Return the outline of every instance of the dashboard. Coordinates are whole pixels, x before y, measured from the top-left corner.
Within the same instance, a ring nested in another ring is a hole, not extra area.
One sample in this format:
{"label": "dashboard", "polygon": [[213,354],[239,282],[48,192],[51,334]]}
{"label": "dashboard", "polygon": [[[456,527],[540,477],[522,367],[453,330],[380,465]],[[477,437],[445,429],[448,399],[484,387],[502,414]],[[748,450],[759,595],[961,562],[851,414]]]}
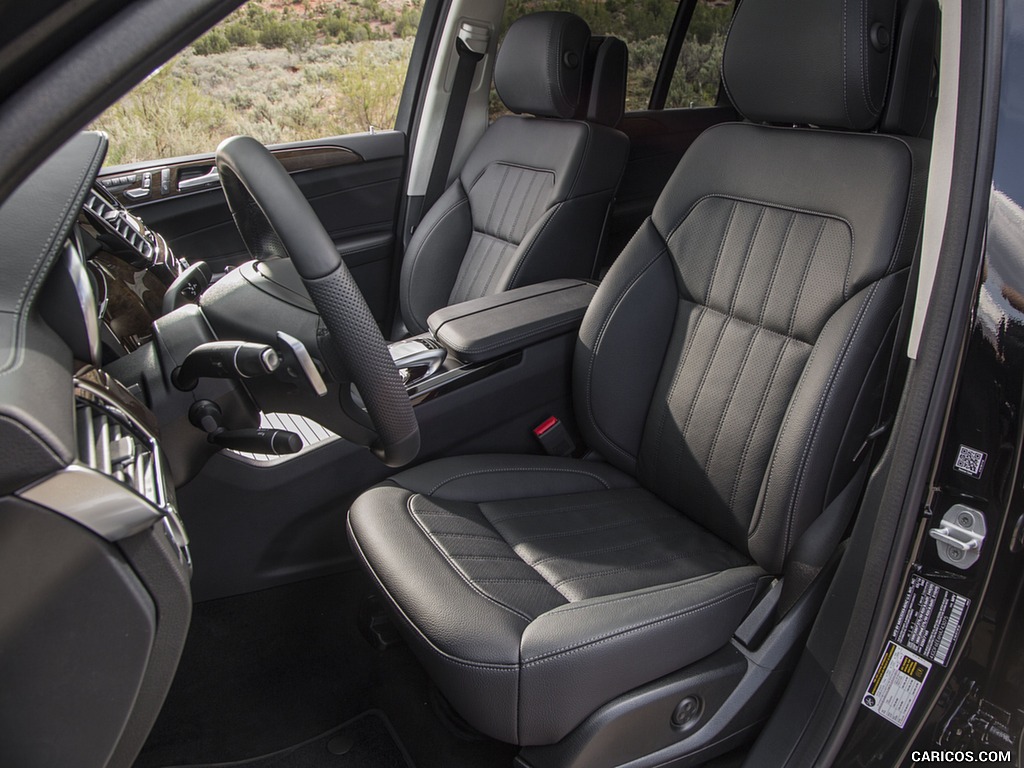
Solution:
{"label": "dashboard", "polygon": [[175,257],[164,239],[112,198],[96,181],[108,145],[105,135],[85,132],[68,141],[0,206],[0,231],[6,232],[0,253],[0,442],[0,497],[9,494],[70,518],[112,543],[159,525],[178,552],[181,568],[189,569],[188,542],[175,507],[174,484],[157,430],[157,418],[137,396],[103,369],[151,341],[153,324],[171,302],[182,301],[189,264]]}

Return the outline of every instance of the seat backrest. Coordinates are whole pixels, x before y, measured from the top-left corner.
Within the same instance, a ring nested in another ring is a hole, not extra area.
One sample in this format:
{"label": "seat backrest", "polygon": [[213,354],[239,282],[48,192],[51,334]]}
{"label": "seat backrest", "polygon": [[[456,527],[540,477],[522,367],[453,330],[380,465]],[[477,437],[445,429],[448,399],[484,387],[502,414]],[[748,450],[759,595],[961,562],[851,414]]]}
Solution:
{"label": "seat backrest", "polygon": [[594,299],[581,330],[574,367],[576,411],[588,444],[679,510],[753,558],[769,572],[779,573],[793,543],[854,474],[854,456],[877,417],[879,397],[921,219],[928,146],[923,140],[872,133],[882,114],[891,53],[887,40],[894,27],[896,0],[744,0],[737,11],[724,52],[723,79],[736,108],[752,122],[724,124],[708,129],[687,151],[653,211],[613,266]]}
{"label": "seat backrest", "polygon": [[612,127],[621,117],[625,95],[625,49],[621,41],[605,37],[592,44],[589,26],[576,15],[559,12],[542,12],[523,17],[511,25],[496,60],[494,79],[498,94],[514,115],[499,118],[486,131],[468,157],[457,178],[427,212],[411,238],[403,261],[400,288],[400,309],[407,331],[424,332],[428,315],[440,307],[559,277],[590,277],[601,241],[606,216],[627,159],[628,139]]}

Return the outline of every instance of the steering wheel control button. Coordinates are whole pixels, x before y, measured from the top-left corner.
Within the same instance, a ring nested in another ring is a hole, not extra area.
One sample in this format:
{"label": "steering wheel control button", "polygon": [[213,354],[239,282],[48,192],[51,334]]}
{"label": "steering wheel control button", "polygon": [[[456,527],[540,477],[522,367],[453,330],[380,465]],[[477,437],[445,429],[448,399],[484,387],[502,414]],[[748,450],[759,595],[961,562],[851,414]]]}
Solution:
{"label": "steering wheel control button", "polygon": [[703,701],[698,695],[688,695],[681,700],[676,706],[671,717],[671,723],[674,728],[683,731],[688,731],[694,728],[698,723],[703,712]]}
{"label": "steering wheel control button", "polygon": [[940,559],[947,564],[962,570],[969,568],[978,561],[987,530],[983,514],[979,511],[957,503],[951,507],[943,516],[938,526],[929,531],[929,535],[936,540]]}

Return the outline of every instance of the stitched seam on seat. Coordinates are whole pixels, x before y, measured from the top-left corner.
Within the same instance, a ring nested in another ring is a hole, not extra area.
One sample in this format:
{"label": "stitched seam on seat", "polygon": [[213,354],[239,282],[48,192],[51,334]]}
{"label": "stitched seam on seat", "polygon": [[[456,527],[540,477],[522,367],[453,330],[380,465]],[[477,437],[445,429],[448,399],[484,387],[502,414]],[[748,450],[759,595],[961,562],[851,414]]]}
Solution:
{"label": "stitched seam on seat", "polygon": [[604,319],[595,337],[594,348],[590,355],[586,380],[586,393],[585,398],[588,416],[595,429],[606,442],[611,447],[630,460],[635,462],[637,457],[629,452],[608,436],[599,424],[593,411],[592,400],[592,383],[595,360],[606,330],[613,316],[629,291],[661,257],[669,253],[667,242],[665,247],[643,266],[619,293]]}
{"label": "stitched seam on seat", "polygon": [[775,256],[775,264],[772,268],[771,273],[771,277],[768,281],[768,288],[765,292],[765,297],[761,304],[761,311],[758,312],[758,325],[763,327],[765,319],[765,314],[768,310],[768,306],[771,302],[771,295],[773,290],[775,290],[775,280],[778,275],[778,270],[785,255],[785,247],[790,244],[790,235],[793,231],[793,226],[797,221],[797,214],[790,211],[790,223],[785,225],[785,233],[782,237],[782,244],[778,247],[778,252]]}
{"label": "stitched seam on seat", "polygon": [[694,532],[686,530],[671,534],[661,534],[648,537],[624,544],[620,544],[556,555],[552,555],[536,560],[526,561],[529,566],[534,567],[555,560],[568,560],[578,557],[613,552],[619,552],[656,542],[666,542],[686,536],[691,536]]}
{"label": "stitched seam on seat", "polygon": [[[825,218],[845,223],[852,235],[853,227],[849,220],[842,216],[837,214],[791,206],[759,199],[721,193],[709,193],[702,196],[695,201],[669,231],[668,237],[663,239],[670,239],[698,205],[709,199],[721,199],[733,202],[742,202],[788,212],[804,214],[817,218]],[[753,126],[753,127],[767,130],[796,131],[801,129],[766,126]],[[840,131],[828,132],[815,128],[812,132],[818,135],[830,133],[846,136],[851,135]],[[743,125],[741,124],[731,123],[727,125]]]}
{"label": "stitched seam on seat", "polygon": [[723,321],[710,356],[707,364],[704,368],[695,393],[689,404],[686,418],[680,430],[681,441],[677,451],[677,467],[679,455],[686,445],[686,433],[696,410],[695,406],[699,399],[705,385],[711,369],[714,364],[719,349],[729,323],[729,315],[726,315]]}
{"label": "stitched seam on seat", "polygon": [[573,511],[598,509],[621,505],[619,499],[606,501],[547,508],[538,510],[532,509],[519,513],[515,513],[496,518],[484,515],[490,524],[495,527],[499,524],[511,520],[519,520],[539,516],[547,516],[556,513]]}
{"label": "stitched seam on seat", "polygon": [[[508,284],[509,289],[517,286],[515,284],[519,273],[531,254],[535,245],[554,220],[556,215],[564,203],[560,201],[544,212],[541,217],[548,216],[535,236],[531,239],[523,253],[518,259]],[[516,246],[518,248],[522,243]]]}
{"label": "stitched seam on seat", "polygon": [[412,507],[412,501],[420,494],[413,494],[408,497],[405,506],[408,514],[427,539],[470,589],[493,604],[529,622],[533,620],[528,615],[506,604],[482,590],[472,580],[444,550],[436,540],[431,532],[421,523]]}
{"label": "stitched seam on seat", "polygon": [[705,315],[710,308],[705,304],[695,304],[692,306],[699,306],[700,310],[696,319],[692,330],[688,335],[675,370],[672,383],[664,401],[661,405],[661,413],[654,441],[654,446],[660,446],[670,411],[670,404],[673,400],[683,372],[686,368],[686,364],[695,339],[697,337]]}
{"label": "stitched seam on seat", "polygon": [[734,509],[739,488],[749,451],[761,419],[770,394],[773,388],[774,382],[791,339],[787,338],[781,346],[775,361],[767,384],[763,391],[751,428],[748,432],[738,466],[734,477],[734,481],[729,504],[730,509]]}
{"label": "stitched seam on seat", "polygon": [[[511,211],[511,205],[515,202],[517,194],[523,180],[526,175],[523,171],[518,171],[512,185],[511,191],[507,194],[507,202],[504,206],[495,230],[502,239],[510,240],[509,233],[506,229],[507,218]],[[516,217],[517,220],[522,211],[523,205],[521,202]]]}
{"label": "stitched seam on seat", "polygon": [[720,416],[707,459],[704,465],[705,474],[709,471],[724,425],[733,401],[739,389],[739,383],[750,357],[752,349],[761,330],[759,326],[751,336],[746,347],[741,363],[730,387],[730,391],[725,405]]}
{"label": "stitched seam on seat", "polygon": [[734,314],[736,304],[742,285],[743,280],[750,262],[751,254],[765,216],[766,208],[762,207],[759,212],[758,218],[747,246],[739,275],[734,286],[729,308],[728,313],[730,316]]}
{"label": "stitched seam on seat", "polygon": [[695,614],[716,606],[742,594],[748,592],[752,593],[755,585],[748,585],[733,590],[726,594],[679,612],[674,613],[654,621],[635,624],[613,633],[603,635],[581,644],[570,645],[548,653],[525,660],[521,663],[521,667],[534,666],[561,656],[568,656],[586,649],[653,627]]}
{"label": "stitched seam on seat", "polygon": [[899,254],[902,249],[911,211],[916,199],[915,192],[919,191],[920,182],[915,172],[915,156],[910,146],[903,138],[892,136],[891,138],[901,143],[908,153],[910,161],[910,175],[906,203],[904,207],[904,214],[896,244],[886,270],[886,274],[891,274]]}
{"label": "stitched seam on seat", "polygon": [[808,457],[820,434],[819,428],[822,415],[831,399],[836,378],[845,365],[851,344],[858,332],[877,291],[878,283],[875,282],[859,311],[854,325],[848,333],[839,359],[834,364],[826,385],[825,398],[820,398],[812,421],[811,432],[811,440],[805,442],[798,471],[797,480],[793,487],[786,523],[786,532],[783,551],[788,552],[790,543],[792,526],[797,501],[802,489]]}
{"label": "stitched seam on seat", "polygon": [[826,226],[826,222],[822,221],[819,225],[818,231],[805,263],[797,293],[793,304],[786,335],[791,337],[794,332],[795,323],[808,276],[816,253]]}
{"label": "stitched seam on seat", "polygon": [[843,4],[842,39],[843,83],[842,88],[844,109],[846,116],[848,126],[853,124],[849,109],[847,90],[847,17],[848,13],[847,8],[847,0],[844,0]]}
{"label": "stitched seam on seat", "polygon": [[722,571],[705,574],[658,587],[645,589],[642,594],[631,594],[614,597],[609,599],[595,598],[595,602],[584,604],[568,604],[549,610],[537,618],[546,616],[590,609],[596,607],[601,608],[617,603],[640,599],[665,592],[698,584],[720,575]]}
{"label": "stitched seam on seat", "polygon": [[647,566],[660,563],[670,563],[690,556],[690,553],[677,553],[670,556],[655,558],[630,565],[609,569],[602,570],[565,578],[558,581],[553,584],[556,589],[563,585],[619,573],[626,573],[644,569]]}
{"label": "stitched seam on seat", "polygon": [[593,134],[593,130],[591,125],[585,121],[574,121],[583,125],[586,133],[586,141],[572,182],[566,195],[566,200],[571,199],[579,181],[585,161],[589,154]]}
{"label": "stitched seam on seat", "polygon": [[[588,533],[618,528],[630,525],[635,525],[637,522],[631,519],[615,523],[605,524],[584,529],[577,529],[569,531],[536,535],[520,539],[516,542],[515,546],[535,541],[554,539],[569,536],[577,536]],[[660,516],[647,518],[644,522],[650,522],[668,519],[678,519],[678,514],[671,514]]]}
{"label": "stitched seam on seat", "polygon": [[482,555],[477,555],[465,553],[451,553],[451,557],[463,560],[496,561],[523,562],[521,558],[512,556]]}
{"label": "stitched seam on seat", "polygon": [[503,672],[519,672],[519,664],[504,664],[481,662],[473,662],[455,657],[436,646],[406,613],[385,585],[383,581],[366,556],[351,525],[348,525],[349,529],[352,533],[351,539],[357,551],[359,557],[368,570],[382,592],[386,595],[392,606],[411,629],[428,645],[431,650],[440,656],[447,662],[470,668],[486,671]]}
{"label": "stitched seam on seat", "polygon": [[[709,282],[705,294],[703,304],[709,305],[713,288],[721,263],[727,241],[732,228],[738,203],[734,200],[732,203],[726,226],[721,238]],[[674,229],[670,238],[676,233]],[[735,287],[732,295],[735,295]]]}
{"label": "stitched seam on seat", "polygon": [[472,476],[491,474],[523,472],[539,472],[560,473],[587,476],[597,481],[606,489],[612,489],[605,480],[595,474],[581,470],[552,467],[521,467],[519,468],[505,468],[478,470],[458,474],[444,480],[435,486],[425,495],[429,496],[434,494],[442,487],[450,482]]}
{"label": "stitched seam on seat", "polygon": [[[405,288],[405,304],[409,308],[411,316],[413,310],[412,295],[412,285],[413,281],[412,277],[425,250],[422,245],[412,256],[409,269],[409,274],[410,278],[407,282]],[[455,209],[464,204],[469,205],[469,200],[468,196],[464,196],[442,213],[440,217],[434,223],[421,242],[425,244],[440,225]],[[419,324],[419,318],[412,318]]]}

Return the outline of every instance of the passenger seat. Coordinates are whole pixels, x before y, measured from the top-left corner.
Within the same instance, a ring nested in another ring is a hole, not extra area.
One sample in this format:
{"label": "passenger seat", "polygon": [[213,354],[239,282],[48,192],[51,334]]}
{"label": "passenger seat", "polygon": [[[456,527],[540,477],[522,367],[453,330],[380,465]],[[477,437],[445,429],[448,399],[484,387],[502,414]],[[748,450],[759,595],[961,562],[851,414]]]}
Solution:
{"label": "passenger seat", "polygon": [[427,331],[427,316],[441,307],[555,278],[592,277],[607,217],[628,156],[628,138],[615,128],[625,108],[626,45],[616,38],[592,37],[588,25],[576,15],[563,12],[541,12],[522,17],[511,25],[495,61],[494,83],[499,96],[514,115],[500,117],[485,132],[454,181],[427,212],[410,240],[402,267],[400,286],[400,309],[403,326],[396,336]]}

